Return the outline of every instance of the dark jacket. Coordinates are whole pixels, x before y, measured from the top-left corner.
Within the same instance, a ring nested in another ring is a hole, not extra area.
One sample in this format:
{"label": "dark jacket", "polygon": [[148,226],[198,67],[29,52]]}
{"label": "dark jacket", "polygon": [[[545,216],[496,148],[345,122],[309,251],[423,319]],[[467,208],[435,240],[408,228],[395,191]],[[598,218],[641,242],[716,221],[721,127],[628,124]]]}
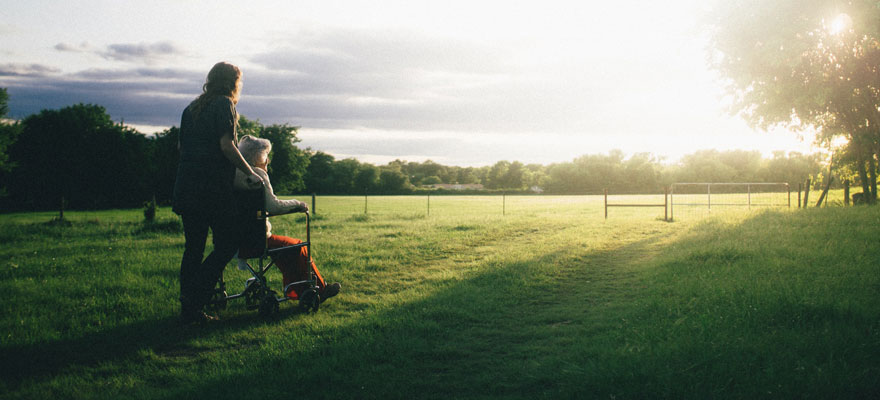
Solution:
{"label": "dark jacket", "polygon": [[235,174],[235,167],[224,155],[220,146],[220,139],[225,135],[231,133],[234,139],[237,115],[234,103],[227,97],[219,96],[210,100],[196,117],[193,111],[194,103],[190,104],[182,113],[179,139],[180,155],[173,195],[172,206],[173,211],[178,214],[204,212],[230,212],[233,200],[233,182]]}

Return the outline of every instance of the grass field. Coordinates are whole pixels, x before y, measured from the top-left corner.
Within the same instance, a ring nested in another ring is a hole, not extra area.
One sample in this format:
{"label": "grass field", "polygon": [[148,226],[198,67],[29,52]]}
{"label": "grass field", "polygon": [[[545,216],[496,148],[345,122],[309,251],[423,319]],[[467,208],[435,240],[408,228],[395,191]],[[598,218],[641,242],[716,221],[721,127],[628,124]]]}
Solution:
{"label": "grass field", "polygon": [[[880,389],[880,207],[741,210],[664,223],[661,209],[614,209],[605,221],[602,197],[435,197],[422,197],[369,197],[364,215],[364,197],[319,197],[312,232],[316,262],[328,280],[341,282],[344,290],[314,314],[302,314],[286,303],[277,318],[266,320],[233,301],[218,322],[203,326],[178,325],[177,275],[184,242],[178,219],[167,209],[160,209],[158,222],[144,225],[140,210],[65,213],[71,224],[49,224],[55,213],[0,214],[0,336],[0,398],[213,398],[303,398],[307,399],[466,398],[878,398]],[[304,237],[302,217],[284,216],[272,220],[274,233]],[[226,269],[229,286],[242,283],[247,276],[233,268]],[[636,197],[618,197],[617,201],[642,201]],[[269,280],[281,281],[274,270]]]}

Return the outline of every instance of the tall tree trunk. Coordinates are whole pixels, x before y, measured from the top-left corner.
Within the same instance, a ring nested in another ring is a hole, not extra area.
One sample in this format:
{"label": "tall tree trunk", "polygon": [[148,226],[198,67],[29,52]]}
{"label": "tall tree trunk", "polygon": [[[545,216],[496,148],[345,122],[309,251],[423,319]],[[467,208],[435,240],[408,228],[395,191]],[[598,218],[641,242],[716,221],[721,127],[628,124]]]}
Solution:
{"label": "tall tree trunk", "polygon": [[[872,195],[870,199],[871,203],[876,203],[878,194],[877,191],[877,165],[875,160],[880,160],[880,128],[877,128],[878,124],[874,121],[874,126],[875,126],[871,149],[872,149],[870,157],[871,163],[871,185]],[[875,112],[875,115],[880,116],[880,112]]]}
{"label": "tall tree trunk", "polygon": [[870,154],[868,161],[868,172],[870,176],[870,187],[871,191],[868,200],[871,204],[875,203],[877,199],[877,176],[876,165],[875,161],[874,154]]}
{"label": "tall tree trunk", "polygon": [[862,191],[866,197],[870,195],[870,189],[868,177],[865,167],[865,162],[862,151],[857,151],[857,166],[859,178],[862,187]]}

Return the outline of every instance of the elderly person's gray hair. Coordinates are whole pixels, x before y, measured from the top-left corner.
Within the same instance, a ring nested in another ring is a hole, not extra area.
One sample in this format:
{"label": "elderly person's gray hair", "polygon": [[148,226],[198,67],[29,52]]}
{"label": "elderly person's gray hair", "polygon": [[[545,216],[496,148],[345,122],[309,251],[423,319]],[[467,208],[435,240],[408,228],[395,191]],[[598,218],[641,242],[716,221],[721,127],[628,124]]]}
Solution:
{"label": "elderly person's gray hair", "polygon": [[271,152],[272,146],[270,140],[255,137],[250,135],[246,135],[240,138],[238,146],[239,151],[247,162],[253,166],[261,163],[268,158],[268,154]]}

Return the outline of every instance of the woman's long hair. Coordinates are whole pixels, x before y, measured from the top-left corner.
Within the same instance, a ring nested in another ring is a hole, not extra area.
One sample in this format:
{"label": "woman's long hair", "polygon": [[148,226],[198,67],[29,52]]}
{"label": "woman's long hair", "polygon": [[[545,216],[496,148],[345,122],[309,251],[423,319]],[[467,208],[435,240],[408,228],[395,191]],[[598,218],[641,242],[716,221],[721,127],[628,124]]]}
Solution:
{"label": "woman's long hair", "polygon": [[241,71],[237,66],[224,62],[219,62],[212,67],[207,76],[206,82],[203,86],[203,93],[196,98],[193,102],[193,113],[197,117],[204,107],[214,98],[218,96],[222,96],[230,98],[236,105],[240,95],[240,88]]}

